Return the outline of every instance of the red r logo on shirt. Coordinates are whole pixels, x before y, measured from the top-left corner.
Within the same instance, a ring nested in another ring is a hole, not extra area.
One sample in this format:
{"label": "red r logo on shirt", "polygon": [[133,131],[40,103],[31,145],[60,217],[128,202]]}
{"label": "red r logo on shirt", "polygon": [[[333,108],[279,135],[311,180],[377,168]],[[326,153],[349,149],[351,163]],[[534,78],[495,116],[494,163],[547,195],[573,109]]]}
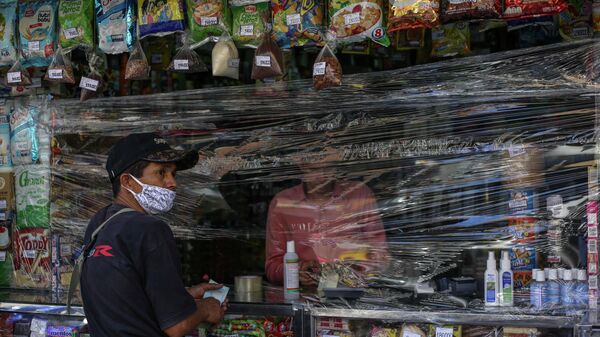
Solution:
{"label": "red r logo on shirt", "polygon": [[99,245],[95,247],[94,252],[92,256],[95,257],[97,257],[101,255],[107,257],[113,257],[114,255],[109,252],[112,248],[112,246],[108,245]]}

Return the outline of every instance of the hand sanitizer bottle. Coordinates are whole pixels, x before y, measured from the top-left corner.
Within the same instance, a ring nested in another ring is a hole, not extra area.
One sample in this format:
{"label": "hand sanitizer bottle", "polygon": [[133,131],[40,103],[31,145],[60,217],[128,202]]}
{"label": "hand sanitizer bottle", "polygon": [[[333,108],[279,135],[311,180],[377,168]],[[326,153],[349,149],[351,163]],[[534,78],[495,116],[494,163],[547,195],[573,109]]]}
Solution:
{"label": "hand sanitizer bottle", "polygon": [[499,288],[498,281],[498,271],[496,268],[496,262],[494,252],[490,251],[488,253],[487,268],[485,272],[485,306],[499,306],[499,299],[498,292]]}
{"label": "hand sanitizer bottle", "polygon": [[513,289],[514,285],[513,280],[513,273],[511,269],[511,265],[508,251],[503,251],[502,253],[501,266],[499,278],[500,288],[500,306],[513,306],[514,303],[513,298]]}

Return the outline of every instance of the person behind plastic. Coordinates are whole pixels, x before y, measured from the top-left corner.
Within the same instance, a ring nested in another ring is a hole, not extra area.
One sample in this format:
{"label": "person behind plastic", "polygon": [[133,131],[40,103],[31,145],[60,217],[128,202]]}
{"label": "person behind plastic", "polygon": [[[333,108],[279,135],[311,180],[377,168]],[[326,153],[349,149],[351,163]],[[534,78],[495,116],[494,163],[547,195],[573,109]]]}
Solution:
{"label": "person behind plastic", "polygon": [[[214,298],[202,299],[205,291],[219,289],[221,285],[202,284],[185,289],[181,275],[181,266],[173,234],[167,224],[154,215],[168,212],[172,207],[176,193],[176,172],[194,167],[198,160],[198,153],[194,151],[185,152],[172,149],[163,138],[154,133],[130,134],[121,140],[110,150],[106,166],[112,184],[114,197],[113,203],[102,209],[94,216],[86,230],[84,243],[93,247],[84,261],[81,278],[81,289],[85,312],[93,337],[133,336],[180,337],[194,329],[201,323],[218,324],[222,319],[227,308],[227,300],[222,304]],[[94,237],[91,233],[111,217]]]}
{"label": "person behind plastic", "polygon": [[295,161],[302,171],[302,183],[277,194],[270,203],[268,214],[266,241],[266,258],[265,267],[267,279],[274,284],[283,284],[283,257],[286,252],[286,242],[293,240],[300,260],[300,286],[305,287],[314,287],[318,285],[321,264],[342,260],[345,256],[351,259],[366,260],[365,264],[381,269],[385,267],[388,260],[388,251],[384,227],[378,212],[376,200],[372,192],[364,183],[337,179],[335,165],[340,162],[340,152],[327,146],[319,155],[297,155]]}

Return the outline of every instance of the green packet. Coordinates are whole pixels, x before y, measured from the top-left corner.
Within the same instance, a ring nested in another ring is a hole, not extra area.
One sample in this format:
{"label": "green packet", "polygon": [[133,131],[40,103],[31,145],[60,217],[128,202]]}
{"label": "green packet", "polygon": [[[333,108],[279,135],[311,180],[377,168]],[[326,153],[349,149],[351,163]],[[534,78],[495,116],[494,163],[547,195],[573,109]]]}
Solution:
{"label": "green packet", "polygon": [[265,1],[241,5],[232,7],[233,23],[232,32],[232,36],[234,40],[238,45],[243,47],[247,46],[252,47],[257,47],[261,42],[261,36],[267,29],[267,21],[270,17],[270,3],[267,1]]}
{"label": "green packet", "polygon": [[187,13],[187,17],[190,33],[191,45],[200,45],[209,42],[216,42],[218,38],[231,29],[231,13],[226,0],[186,0]]}
{"label": "green packet", "polygon": [[80,47],[93,47],[93,31],[94,1],[86,0],[61,0],[59,6],[59,17],[60,43],[61,47],[66,50],[71,50]]}

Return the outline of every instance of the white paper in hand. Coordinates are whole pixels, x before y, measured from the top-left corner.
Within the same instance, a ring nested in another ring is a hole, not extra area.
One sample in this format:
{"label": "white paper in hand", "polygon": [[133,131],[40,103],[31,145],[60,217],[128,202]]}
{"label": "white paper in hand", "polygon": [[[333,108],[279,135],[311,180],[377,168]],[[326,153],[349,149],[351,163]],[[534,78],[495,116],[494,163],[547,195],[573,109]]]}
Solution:
{"label": "white paper in hand", "polygon": [[[226,299],[230,288],[223,286],[221,289],[213,290],[206,291],[203,297],[206,299],[209,298],[213,298],[217,299],[220,303],[223,303]],[[209,283],[212,284],[216,284],[216,282],[210,279]]]}

